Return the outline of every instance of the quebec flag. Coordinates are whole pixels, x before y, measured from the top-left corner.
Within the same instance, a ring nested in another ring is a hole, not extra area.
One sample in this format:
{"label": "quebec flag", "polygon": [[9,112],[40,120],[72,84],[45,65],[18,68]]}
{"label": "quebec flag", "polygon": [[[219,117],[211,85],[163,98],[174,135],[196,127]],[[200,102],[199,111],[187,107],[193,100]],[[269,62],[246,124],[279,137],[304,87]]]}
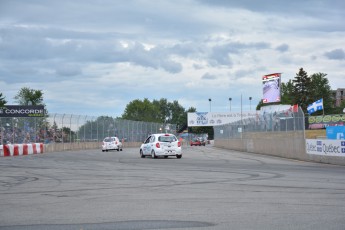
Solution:
{"label": "quebec flag", "polygon": [[317,111],[322,110],[323,110],[323,100],[322,98],[320,99],[309,105],[308,104],[307,110],[309,114],[311,114]]}

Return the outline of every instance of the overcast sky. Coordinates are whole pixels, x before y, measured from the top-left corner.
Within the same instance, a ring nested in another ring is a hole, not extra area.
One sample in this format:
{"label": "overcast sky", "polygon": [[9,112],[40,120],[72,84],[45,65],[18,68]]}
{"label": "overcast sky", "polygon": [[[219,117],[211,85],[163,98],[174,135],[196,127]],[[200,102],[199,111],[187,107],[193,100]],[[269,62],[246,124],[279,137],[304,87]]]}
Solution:
{"label": "overcast sky", "polygon": [[243,97],[243,109],[248,111],[250,106],[249,97],[253,97],[251,104],[252,111],[262,97],[262,87],[261,76],[281,71],[283,83],[294,78],[301,67],[310,75],[319,72],[326,73],[332,89],[345,86],[345,0],[269,0],[265,1],[239,0],[128,0],[124,1],[104,0],[50,0],[0,0],[0,90],[9,104],[15,104],[13,98],[22,87],[42,90],[44,94],[44,101],[50,113],[121,116],[127,104],[132,100],[148,98],[150,100],[166,98],[170,101],[176,100],[187,109],[192,106],[201,112],[210,110],[209,98],[212,98],[211,107],[212,112],[226,112],[230,109],[229,97],[232,97],[232,111],[240,111],[240,98]]}

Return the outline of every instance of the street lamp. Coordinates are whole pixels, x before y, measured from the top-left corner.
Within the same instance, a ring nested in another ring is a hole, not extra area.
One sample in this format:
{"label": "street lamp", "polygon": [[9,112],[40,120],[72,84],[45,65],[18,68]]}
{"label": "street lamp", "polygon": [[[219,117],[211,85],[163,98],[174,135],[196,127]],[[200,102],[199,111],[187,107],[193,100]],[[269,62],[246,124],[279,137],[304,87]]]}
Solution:
{"label": "street lamp", "polygon": [[209,100],[210,106],[210,113],[211,111],[211,100],[212,102],[211,98],[207,99]]}
{"label": "street lamp", "polygon": [[249,97],[250,103],[250,112],[251,110],[251,103],[252,97]]}
{"label": "street lamp", "polygon": [[231,111],[231,104],[232,98],[229,98],[230,108],[230,113]]}

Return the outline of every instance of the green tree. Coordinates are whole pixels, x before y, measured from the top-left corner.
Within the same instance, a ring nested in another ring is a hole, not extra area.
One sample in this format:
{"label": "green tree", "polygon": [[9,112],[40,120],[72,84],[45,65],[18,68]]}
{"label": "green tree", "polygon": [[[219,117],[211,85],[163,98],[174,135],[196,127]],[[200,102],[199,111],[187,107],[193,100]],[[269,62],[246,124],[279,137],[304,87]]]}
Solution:
{"label": "green tree", "polygon": [[187,110],[175,100],[172,102],[168,102],[168,99],[162,98],[159,100],[153,100],[151,103],[146,97],[143,101],[138,99],[132,101],[127,105],[123,114],[121,118],[126,120],[143,121],[150,122],[163,123],[176,124],[179,130],[187,126],[187,112],[196,112],[196,109],[192,107]]}
{"label": "green tree", "polygon": [[303,68],[300,68],[299,72],[297,73],[293,82],[294,85],[292,103],[294,104],[298,104],[306,113],[307,109],[307,107],[311,102],[312,104],[313,100],[311,94],[311,79],[308,75],[306,71],[303,70]]}
{"label": "green tree", "polygon": [[136,121],[157,122],[161,123],[162,121],[162,117],[160,109],[146,98],[142,100],[137,99],[130,102],[126,107],[123,114],[122,115],[122,119],[124,119]]}
{"label": "green tree", "polygon": [[292,80],[291,79],[286,83],[282,83],[281,86],[281,103],[284,104],[288,104],[292,105],[293,103],[294,94],[293,96],[294,90],[294,85]]}
{"label": "green tree", "polygon": [[[27,87],[22,87],[14,98],[19,105],[27,106],[30,105],[41,105],[45,106],[43,102],[43,93],[41,90],[37,90],[31,89]],[[48,122],[46,118],[48,115],[47,110],[45,111],[46,117],[37,117],[28,119],[26,118],[18,118],[18,126],[20,127],[24,127],[24,123],[27,127],[35,127],[37,133],[37,130],[43,130],[47,128],[48,126]]]}
{"label": "green tree", "polygon": [[5,99],[5,98],[2,94],[1,92],[0,94],[0,107],[3,107],[7,102]]}
{"label": "green tree", "polygon": [[14,98],[19,105],[44,105],[43,100],[43,93],[41,90],[37,90],[31,89],[27,87],[22,87],[24,88],[21,88],[17,95]]}
{"label": "green tree", "polygon": [[[312,101],[310,102],[313,102],[322,98],[323,99],[323,103],[324,109],[326,113],[332,113],[333,106],[332,91],[327,78],[326,79],[327,74],[323,73],[316,73],[311,75],[311,80],[310,97]],[[319,111],[315,113],[315,115],[320,114],[322,114],[322,111]]]}
{"label": "green tree", "polygon": [[188,128],[188,115],[189,111],[191,113],[196,112],[196,108],[194,107],[189,107],[182,115],[180,118],[179,123],[177,123],[178,128],[178,132],[182,132]]}
{"label": "green tree", "polygon": [[166,98],[162,98],[158,101],[159,100],[153,100],[152,104],[154,108],[158,110],[159,112],[159,113],[155,115],[157,116],[158,120],[157,122],[162,123],[170,123],[171,117],[171,112],[169,107],[169,103]]}
{"label": "green tree", "polygon": [[176,124],[180,126],[188,122],[186,118],[187,112],[186,112],[184,107],[183,106],[179,104],[177,100],[175,100],[171,103],[169,103],[169,107],[171,115],[171,119],[169,123],[174,124]]}

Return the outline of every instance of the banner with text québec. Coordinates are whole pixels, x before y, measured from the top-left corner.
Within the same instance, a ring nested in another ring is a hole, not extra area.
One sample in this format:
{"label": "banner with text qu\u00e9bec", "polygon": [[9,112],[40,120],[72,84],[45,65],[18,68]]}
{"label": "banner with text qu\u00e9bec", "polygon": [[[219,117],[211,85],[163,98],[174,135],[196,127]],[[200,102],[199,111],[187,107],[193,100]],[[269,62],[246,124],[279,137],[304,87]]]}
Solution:
{"label": "banner with text qu\u00e9bec", "polygon": [[307,154],[311,154],[329,156],[338,156],[345,157],[345,140],[336,140],[310,139],[306,139],[306,152]]}

